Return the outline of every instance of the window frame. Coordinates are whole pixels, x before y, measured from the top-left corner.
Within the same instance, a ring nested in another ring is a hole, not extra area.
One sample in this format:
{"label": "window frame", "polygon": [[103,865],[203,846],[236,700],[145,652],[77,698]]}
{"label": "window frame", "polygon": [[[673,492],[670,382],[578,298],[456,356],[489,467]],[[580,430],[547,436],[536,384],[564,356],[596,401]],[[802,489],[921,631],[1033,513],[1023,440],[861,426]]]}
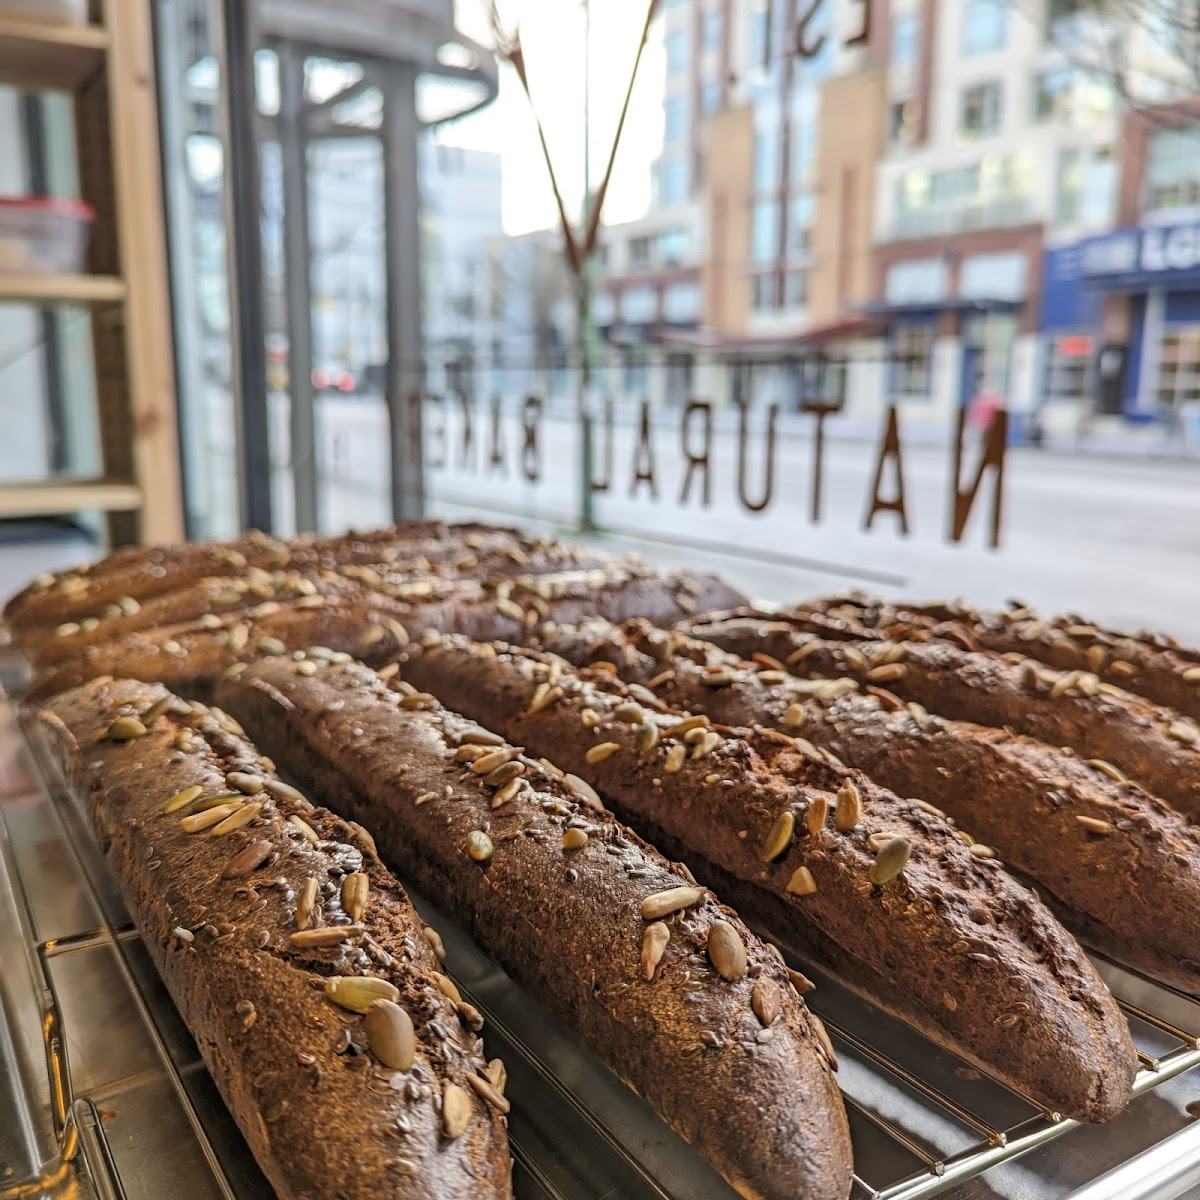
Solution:
{"label": "window frame", "polygon": [[749,259],[754,264],[774,263],[779,257],[779,234],[780,202],[776,199],[758,199],[751,204]]}
{"label": "window frame", "polygon": [[932,400],[932,362],[936,341],[936,330],[932,325],[924,323],[905,323],[894,327],[889,335],[888,354],[889,391],[892,395],[906,399],[917,398]]}
{"label": "window frame", "polygon": [[[920,48],[920,15],[915,13],[894,14],[892,18],[889,51],[889,66],[894,69],[907,69],[916,66]],[[905,51],[901,54],[897,54],[900,47]],[[899,35],[902,27],[904,31],[903,36]]]}
{"label": "window frame", "polygon": [[[959,95],[958,132],[959,137],[973,140],[997,135],[1002,131],[1004,120],[1004,83],[1000,78],[975,82],[962,88]],[[977,110],[979,121],[977,126],[968,124],[968,116],[973,108]]]}

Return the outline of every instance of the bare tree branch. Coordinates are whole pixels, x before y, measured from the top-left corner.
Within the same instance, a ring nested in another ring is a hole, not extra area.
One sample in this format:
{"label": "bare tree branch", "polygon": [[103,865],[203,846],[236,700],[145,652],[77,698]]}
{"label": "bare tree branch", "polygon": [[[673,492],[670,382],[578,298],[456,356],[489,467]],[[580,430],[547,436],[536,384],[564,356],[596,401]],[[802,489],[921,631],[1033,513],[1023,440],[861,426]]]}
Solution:
{"label": "bare tree branch", "polygon": [[1032,22],[1049,21],[1048,38],[1079,72],[1107,82],[1126,107],[1157,123],[1174,127],[1180,123],[1180,114],[1172,110],[1172,104],[1200,91],[1200,0],[1078,0],[1047,10],[1046,0],[1017,0],[1017,5]]}

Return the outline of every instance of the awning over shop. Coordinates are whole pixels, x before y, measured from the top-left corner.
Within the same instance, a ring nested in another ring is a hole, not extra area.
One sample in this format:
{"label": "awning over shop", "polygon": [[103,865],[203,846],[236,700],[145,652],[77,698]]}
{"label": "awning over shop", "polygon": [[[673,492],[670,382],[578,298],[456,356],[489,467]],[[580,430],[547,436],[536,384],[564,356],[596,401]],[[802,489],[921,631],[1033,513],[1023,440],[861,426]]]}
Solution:
{"label": "awning over shop", "polygon": [[934,317],[943,312],[973,313],[978,312],[1018,312],[1025,304],[1025,299],[1001,298],[977,298],[948,297],[935,301],[909,303],[880,300],[868,302],[861,311],[877,318],[911,318]]}

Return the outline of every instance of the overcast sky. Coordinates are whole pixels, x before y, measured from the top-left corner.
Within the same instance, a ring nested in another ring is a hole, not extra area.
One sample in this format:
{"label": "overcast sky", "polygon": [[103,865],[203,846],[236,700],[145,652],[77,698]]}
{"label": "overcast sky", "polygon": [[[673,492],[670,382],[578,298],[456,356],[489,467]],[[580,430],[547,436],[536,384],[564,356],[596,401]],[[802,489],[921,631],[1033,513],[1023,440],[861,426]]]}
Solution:
{"label": "overcast sky", "polygon": [[[584,77],[584,21],[581,0],[511,0],[501,8],[507,23],[519,25],[534,102],[543,123],[558,177],[569,205],[578,214],[583,188]],[[447,143],[500,152],[503,160],[503,219],[506,232],[519,233],[556,224],[557,216],[528,101],[513,70],[502,66],[498,99],[484,111],[445,128],[438,139]],[[592,0],[590,146],[593,188],[601,179],[646,12],[646,0]],[[644,213],[650,201],[650,165],[661,144],[663,52],[657,30],[644,53],[604,214],[606,222],[626,221]],[[491,44],[486,0],[456,0],[456,20],[461,31],[486,44]]]}

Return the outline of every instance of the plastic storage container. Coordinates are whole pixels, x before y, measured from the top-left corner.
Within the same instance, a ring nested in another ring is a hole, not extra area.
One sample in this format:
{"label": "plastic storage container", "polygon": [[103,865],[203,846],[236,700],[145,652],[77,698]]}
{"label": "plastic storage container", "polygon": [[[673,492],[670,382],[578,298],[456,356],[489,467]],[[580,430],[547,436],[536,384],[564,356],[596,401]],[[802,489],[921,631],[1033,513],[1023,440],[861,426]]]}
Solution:
{"label": "plastic storage container", "polygon": [[94,217],[94,209],[80,201],[63,199],[0,197],[0,274],[72,274],[82,270],[90,225]]}

